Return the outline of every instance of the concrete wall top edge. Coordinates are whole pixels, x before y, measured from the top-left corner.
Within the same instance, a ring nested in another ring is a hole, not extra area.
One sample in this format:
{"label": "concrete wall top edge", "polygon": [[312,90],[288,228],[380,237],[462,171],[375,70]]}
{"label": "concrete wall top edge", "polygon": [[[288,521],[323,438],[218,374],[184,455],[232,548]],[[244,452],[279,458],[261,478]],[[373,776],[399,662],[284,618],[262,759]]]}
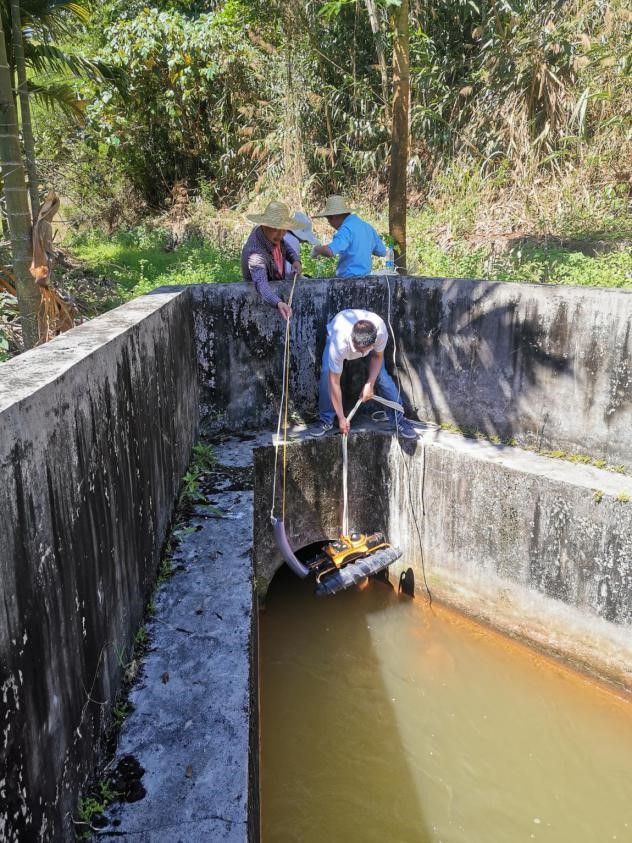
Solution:
{"label": "concrete wall top edge", "polygon": [[[446,283],[472,284],[480,284],[490,288],[495,287],[508,288],[518,290],[526,288],[544,291],[546,295],[598,293],[613,296],[632,296],[632,289],[592,286],[551,284],[522,281],[492,281],[485,279],[469,277],[440,277],[417,275],[390,275],[391,280],[401,281],[416,280],[414,281],[430,282],[434,285],[442,285]],[[252,285],[247,282],[232,282],[228,281],[215,283],[171,286],[158,288],[154,293],[162,293],[169,290],[183,291],[189,289],[199,294],[210,289],[224,290],[230,287],[239,292],[252,289]],[[299,284],[306,283],[321,283],[330,284],[334,282],[345,285],[350,282],[367,281],[383,282],[386,276],[377,274],[375,275],[359,276],[352,279],[326,276],[299,281]],[[286,282],[280,286],[290,286],[290,282]]]}
{"label": "concrete wall top edge", "polygon": [[57,379],[79,362],[128,331],[143,320],[183,294],[185,288],[162,288],[156,292],[133,300],[76,327],[43,345],[30,350],[0,365],[0,413]]}
{"label": "concrete wall top edge", "polygon": [[466,437],[446,431],[434,431],[423,433],[423,444],[465,455],[479,461],[490,463],[525,474],[532,475],[553,481],[591,490],[599,490],[605,494],[613,496],[624,494],[632,497],[632,477],[594,467],[588,464],[575,463],[565,460],[538,454],[528,450]]}

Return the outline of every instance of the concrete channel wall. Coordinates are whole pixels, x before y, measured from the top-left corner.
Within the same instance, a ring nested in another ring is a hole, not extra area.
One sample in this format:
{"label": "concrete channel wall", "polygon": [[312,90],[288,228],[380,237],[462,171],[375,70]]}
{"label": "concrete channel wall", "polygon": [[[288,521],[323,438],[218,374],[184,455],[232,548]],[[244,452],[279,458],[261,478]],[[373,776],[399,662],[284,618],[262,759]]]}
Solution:
{"label": "concrete channel wall", "polygon": [[[360,281],[333,279],[300,281],[296,289],[293,322],[291,386],[295,412],[308,416],[316,412],[317,372],[324,345],[326,321],[341,309],[353,306],[371,309],[386,319],[389,311],[398,346],[398,364],[407,411],[421,419],[452,424],[533,447],[587,454],[632,468],[632,292],[628,291],[430,278],[371,277]],[[199,286],[192,290],[202,402],[202,422],[207,430],[268,427],[274,422],[280,388],[283,324],[273,309],[263,306],[250,285]],[[392,347],[389,343],[387,361],[392,370]],[[287,298],[288,285],[280,285]]]}
{"label": "concrete channel wall", "polygon": [[[351,434],[349,442],[349,524],[361,533],[382,530],[404,553],[390,571],[394,585],[406,570],[418,596],[426,596],[424,573],[433,595],[505,631],[611,681],[632,690],[632,478],[454,434],[426,429],[420,442],[399,444],[390,434],[373,430]],[[294,550],[339,535],[342,516],[341,437],[329,435],[323,439],[300,438],[289,445],[285,529]],[[269,522],[274,456],[273,446],[255,450],[255,484],[254,557],[258,588],[264,594],[282,560],[273,542]]]}
{"label": "concrete channel wall", "polygon": [[0,382],[0,672],[0,841],[74,840],[73,817],[79,788],[93,773],[100,737],[119,686],[156,572],[178,488],[187,465],[198,425],[198,391],[191,312],[186,294],[170,291],[138,299],[2,366]]}
{"label": "concrete channel wall", "polygon": [[[207,432],[272,429],[278,408],[284,325],[274,310],[263,306],[250,285],[233,284],[164,289],[124,306],[2,366],[0,373],[0,730],[0,841],[71,840],[77,793],[90,773],[156,570],[177,492],[200,423]],[[394,575],[409,569],[420,591],[425,568],[432,590],[452,603],[630,687],[630,636],[632,591],[630,478],[428,429],[424,442],[400,448],[390,436],[375,432],[354,435],[352,447],[351,518],[359,528],[385,529],[405,553]],[[538,447],[558,448],[632,466],[632,370],[629,292],[490,283],[469,280],[376,277],[352,282],[332,279],[302,281],[297,289],[292,325],[291,394],[294,419],[316,414],[317,378],[327,319],[346,306],[366,307],[390,318],[397,338],[404,401],[411,415]],[[322,442],[304,438],[291,446],[287,523],[295,548],[339,532],[340,438],[333,435]],[[269,532],[271,450],[265,446],[256,457],[254,558],[262,594],[279,563]],[[345,397],[353,402],[362,381],[361,366],[344,375]],[[394,366],[390,343],[386,363]]]}

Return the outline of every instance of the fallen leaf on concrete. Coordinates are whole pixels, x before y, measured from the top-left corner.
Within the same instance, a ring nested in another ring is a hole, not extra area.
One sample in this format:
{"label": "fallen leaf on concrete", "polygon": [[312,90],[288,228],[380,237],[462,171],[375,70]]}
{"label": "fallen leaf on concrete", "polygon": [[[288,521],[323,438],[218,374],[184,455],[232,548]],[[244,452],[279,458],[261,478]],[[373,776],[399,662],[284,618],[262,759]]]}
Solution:
{"label": "fallen leaf on concrete", "polygon": [[162,673],[161,679],[163,683],[164,684],[168,683],[170,678],[169,673],[166,671]]}
{"label": "fallen leaf on concrete", "polygon": [[186,774],[185,772],[186,777],[191,778],[193,774],[193,769],[191,765],[188,765],[186,769]]}

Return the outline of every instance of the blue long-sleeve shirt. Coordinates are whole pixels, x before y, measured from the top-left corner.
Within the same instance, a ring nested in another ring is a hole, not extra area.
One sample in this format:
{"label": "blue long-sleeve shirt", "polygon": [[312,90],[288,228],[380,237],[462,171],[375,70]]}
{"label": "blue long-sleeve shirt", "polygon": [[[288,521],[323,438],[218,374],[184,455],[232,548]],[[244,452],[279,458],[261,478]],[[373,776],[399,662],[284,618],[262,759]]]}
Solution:
{"label": "blue long-sleeve shirt", "polygon": [[360,276],[370,274],[372,267],[372,255],[386,256],[386,247],[376,231],[371,225],[354,214],[349,214],[335,234],[329,246],[334,255],[339,257],[336,271],[336,275],[340,277]]}

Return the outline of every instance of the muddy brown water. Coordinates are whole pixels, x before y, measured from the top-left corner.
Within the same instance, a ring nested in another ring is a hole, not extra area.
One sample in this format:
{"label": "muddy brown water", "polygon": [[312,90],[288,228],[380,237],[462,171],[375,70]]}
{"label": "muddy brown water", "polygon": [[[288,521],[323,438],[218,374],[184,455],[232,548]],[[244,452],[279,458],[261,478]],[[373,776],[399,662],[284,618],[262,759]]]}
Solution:
{"label": "muddy brown water", "polygon": [[344,841],[382,841],[425,843],[510,843],[533,840],[560,843],[601,843],[605,841],[632,841],[632,701],[501,635],[446,608],[403,597],[385,585],[372,581],[364,591],[352,590],[331,598],[315,599],[308,584],[282,570],[273,581],[260,622],[261,758],[262,835],[264,843]]}

